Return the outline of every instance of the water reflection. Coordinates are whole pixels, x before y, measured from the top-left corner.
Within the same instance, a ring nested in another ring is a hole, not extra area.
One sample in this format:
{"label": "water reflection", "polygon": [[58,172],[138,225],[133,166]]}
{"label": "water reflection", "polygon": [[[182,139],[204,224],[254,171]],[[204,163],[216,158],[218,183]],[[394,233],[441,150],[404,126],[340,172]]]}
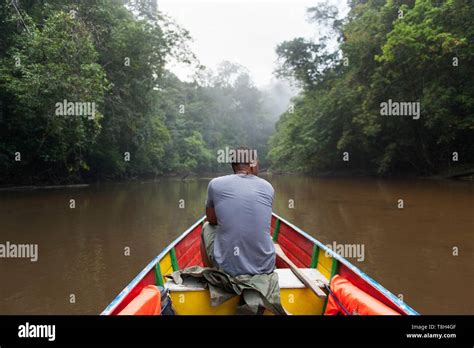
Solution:
{"label": "water reflection", "polygon": [[[208,178],[187,180],[165,179],[150,182],[96,185],[84,188],[0,193],[0,242],[39,243],[39,259],[37,263],[16,259],[0,259],[0,314],[98,314],[116,294],[163,248],[202,215]],[[422,313],[474,313],[474,302],[470,296],[474,291],[473,184],[464,182],[413,180],[338,179],[318,179],[300,176],[275,176],[267,178],[274,185],[276,193],[274,211],[325,243],[360,243],[365,245],[365,262],[350,260],[396,294],[402,293],[407,302]],[[397,208],[397,199],[404,199],[405,206],[403,210]],[[459,257],[452,256],[452,246],[459,246]],[[69,199],[75,199],[76,209],[69,209]],[[70,294],[75,294],[76,303],[70,303]],[[294,208],[289,208],[289,199],[294,200]],[[125,255],[126,247],[130,248],[130,256]]]}

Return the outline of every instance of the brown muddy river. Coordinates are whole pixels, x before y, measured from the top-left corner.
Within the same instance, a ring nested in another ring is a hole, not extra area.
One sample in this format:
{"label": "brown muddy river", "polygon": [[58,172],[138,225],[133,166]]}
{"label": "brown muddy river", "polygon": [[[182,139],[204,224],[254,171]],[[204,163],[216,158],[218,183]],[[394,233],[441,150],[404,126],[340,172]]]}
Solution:
{"label": "brown muddy river", "polygon": [[[0,244],[13,243],[38,244],[38,260],[32,263],[29,259],[0,258],[0,314],[98,314],[139,271],[170,242],[202,215],[208,178],[182,181],[178,179],[162,179],[152,182],[96,185],[80,188],[48,189],[12,192],[0,191]],[[474,183],[468,182],[422,180],[320,179],[306,177],[274,176],[266,178],[273,184],[276,192],[274,211],[326,244],[335,242],[364,245],[365,257],[363,263],[351,258],[353,263],[395,294],[402,294],[405,301],[421,314],[474,314]],[[398,199],[403,199],[404,209],[397,208]],[[70,199],[75,199],[75,209],[70,208]],[[294,208],[288,208],[290,198],[294,203]],[[180,199],[184,200],[184,208],[180,208]],[[131,255],[124,255],[128,246]]]}

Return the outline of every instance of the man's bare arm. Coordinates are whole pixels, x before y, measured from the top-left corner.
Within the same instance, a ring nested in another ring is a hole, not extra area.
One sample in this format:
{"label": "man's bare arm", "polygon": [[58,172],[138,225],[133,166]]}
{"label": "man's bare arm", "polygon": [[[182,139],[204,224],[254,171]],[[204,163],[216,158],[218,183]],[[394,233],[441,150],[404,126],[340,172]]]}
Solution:
{"label": "man's bare arm", "polygon": [[206,207],[206,217],[208,222],[212,225],[217,225],[217,219],[216,214],[214,208],[212,208]]}

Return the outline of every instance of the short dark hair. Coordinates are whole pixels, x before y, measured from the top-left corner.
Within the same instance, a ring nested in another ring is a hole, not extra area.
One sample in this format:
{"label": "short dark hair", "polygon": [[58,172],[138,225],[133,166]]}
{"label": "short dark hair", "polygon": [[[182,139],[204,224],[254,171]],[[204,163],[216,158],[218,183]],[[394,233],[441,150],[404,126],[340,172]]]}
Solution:
{"label": "short dark hair", "polygon": [[231,163],[233,169],[243,166],[248,166],[252,163],[250,162],[257,160],[257,151],[246,146],[240,146],[238,147],[233,149],[235,156],[232,158]]}
{"label": "short dark hair", "polygon": [[233,149],[235,156],[231,159],[231,164],[233,164],[240,165],[238,164],[249,165],[250,163],[250,154],[252,150],[249,147],[245,146],[240,146],[238,147]]}

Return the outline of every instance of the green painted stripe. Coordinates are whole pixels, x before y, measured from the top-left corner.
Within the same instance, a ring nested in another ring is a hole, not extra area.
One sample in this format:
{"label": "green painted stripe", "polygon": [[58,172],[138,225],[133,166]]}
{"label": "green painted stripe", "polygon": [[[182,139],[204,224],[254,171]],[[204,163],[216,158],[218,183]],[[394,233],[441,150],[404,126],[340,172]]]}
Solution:
{"label": "green painted stripe", "polygon": [[312,258],[310,268],[317,268],[319,253],[319,249],[317,245],[315,244],[314,243],[312,254]]}
{"label": "green painted stripe", "polygon": [[[329,282],[331,281],[335,274],[336,275],[338,271],[339,262],[338,264],[337,258],[336,260],[333,256],[332,261],[332,263],[330,277]],[[322,313],[324,316],[325,308],[326,310],[328,300],[330,295],[328,294],[323,307]]]}
{"label": "green painted stripe", "polygon": [[280,226],[280,220],[277,218],[275,223],[273,235],[273,241],[276,242],[277,242]]}
{"label": "green painted stripe", "polygon": [[156,283],[158,286],[164,286],[163,277],[161,271],[159,262],[158,261],[155,267],[155,271]]}
{"label": "green painted stripe", "polygon": [[332,259],[332,265],[331,269],[330,280],[337,274],[338,270],[339,263],[338,263],[337,259],[333,258]]}
{"label": "green painted stripe", "polygon": [[175,250],[173,247],[170,251],[170,255],[173,271],[177,271],[179,270],[179,266],[178,264],[176,255]]}

